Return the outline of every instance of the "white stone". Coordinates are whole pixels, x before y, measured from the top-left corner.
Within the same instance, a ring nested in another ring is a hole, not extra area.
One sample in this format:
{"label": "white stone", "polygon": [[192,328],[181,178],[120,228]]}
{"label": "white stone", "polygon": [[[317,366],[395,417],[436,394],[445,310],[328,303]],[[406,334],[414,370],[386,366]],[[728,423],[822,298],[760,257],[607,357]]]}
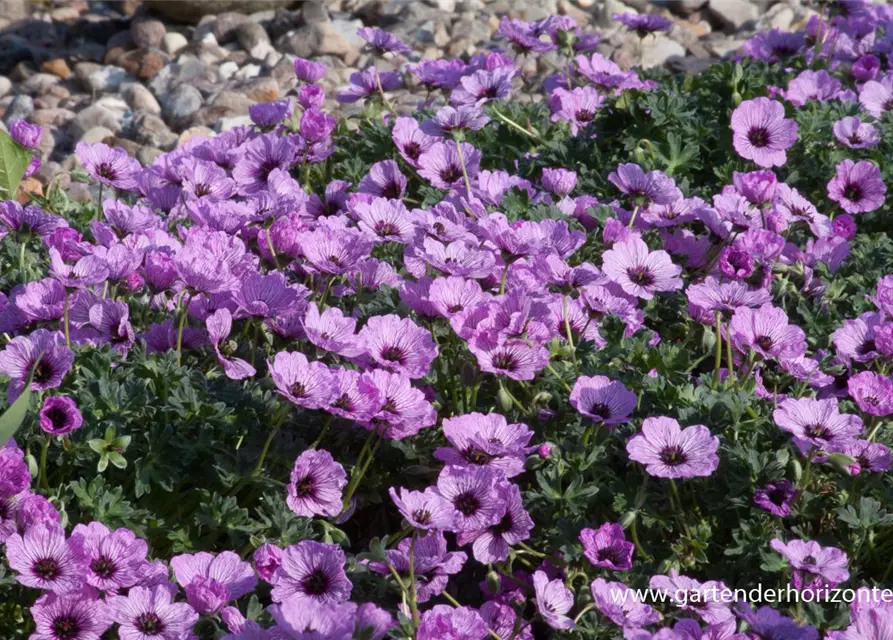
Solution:
{"label": "white stone", "polygon": [[227,61],[218,66],[218,74],[222,81],[229,80],[239,69],[238,64],[233,61]]}
{"label": "white stone", "polygon": [[221,133],[240,126],[251,126],[252,122],[250,116],[236,116],[232,117],[219,118],[215,125],[215,128],[217,132]]}
{"label": "white stone", "polygon": [[243,80],[253,78],[259,76],[261,69],[260,65],[249,63],[244,66],[235,73],[233,77],[236,79]]}
{"label": "white stone", "polygon": [[207,32],[201,36],[199,42],[209,45],[219,46],[218,42],[216,38],[212,32]]}
{"label": "white stone", "polygon": [[643,61],[642,60],[643,67],[648,68],[660,66],[664,64],[669,58],[676,56],[684,57],[686,53],[685,47],[681,44],[663,35],[657,35],[659,36],[646,38],[644,42]]}
{"label": "white stone", "polygon": [[759,17],[759,8],[754,4],[746,0],[711,0],[708,6],[709,11],[720,20],[724,24],[737,30],[744,26],[747,22],[756,21]]}
{"label": "white stone", "polygon": [[182,34],[174,32],[167,32],[162,39],[162,50],[167,53],[173,55],[177,53],[188,45],[188,40]]}
{"label": "white stone", "polygon": [[270,42],[259,42],[250,49],[249,53],[253,59],[260,60],[265,60],[269,53],[273,52],[276,50]]}

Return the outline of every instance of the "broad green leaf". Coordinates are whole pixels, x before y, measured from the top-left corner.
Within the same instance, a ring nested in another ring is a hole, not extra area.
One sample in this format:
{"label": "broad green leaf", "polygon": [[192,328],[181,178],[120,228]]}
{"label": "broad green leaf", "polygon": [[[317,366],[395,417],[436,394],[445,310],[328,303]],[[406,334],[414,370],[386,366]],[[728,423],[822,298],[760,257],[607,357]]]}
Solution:
{"label": "broad green leaf", "polygon": [[27,384],[19,397],[0,417],[0,446],[5,445],[13,436],[23,422],[31,406],[31,395],[30,384]]}
{"label": "broad green leaf", "polygon": [[32,158],[32,153],[19,145],[6,132],[0,131],[0,198],[7,200],[15,199],[18,187]]}

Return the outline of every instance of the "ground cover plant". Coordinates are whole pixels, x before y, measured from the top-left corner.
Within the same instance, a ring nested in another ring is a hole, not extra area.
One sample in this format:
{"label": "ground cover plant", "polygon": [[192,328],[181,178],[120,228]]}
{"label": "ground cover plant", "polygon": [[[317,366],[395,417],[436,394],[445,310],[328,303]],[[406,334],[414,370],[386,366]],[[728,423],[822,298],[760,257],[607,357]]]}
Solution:
{"label": "ground cover plant", "polygon": [[[744,56],[690,77],[622,69],[592,51],[599,40],[563,17],[501,23],[507,49],[462,60],[423,61],[397,74],[380,65],[357,72],[339,101],[364,103],[363,116],[341,122],[321,111],[323,64],[296,60],[297,96],[252,108],[253,125],[190,141],[146,167],[103,144],[78,145],[84,179],[99,183],[99,204],[73,204],[59,188],[23,205],[12,199],[20,177],[32,171],[39,127],[17,122],[0,147],[0,235],[0,369],[8,388],[0,426],[0,636],[41,640],[342,639],[729,638],[879,640],[893,633],[893,564],[890,416],[893,412],[893,220],[884,185],[893,183],[893,7],[851,1],[825,5],[803,33],[762,32],[746,44]],[[517,57],[557,49],[567,58],[567,71],[536,86],[515,66]],[[406,51],[405,44],[375,28],[360,33],[383,60]],[[404,83],[419,87],[419,111],[395,114],[387,93]],[[786,600],[731,601],[723,589],[788,589]],[[616,17],[642,38],[666,27],[659,18]]]}

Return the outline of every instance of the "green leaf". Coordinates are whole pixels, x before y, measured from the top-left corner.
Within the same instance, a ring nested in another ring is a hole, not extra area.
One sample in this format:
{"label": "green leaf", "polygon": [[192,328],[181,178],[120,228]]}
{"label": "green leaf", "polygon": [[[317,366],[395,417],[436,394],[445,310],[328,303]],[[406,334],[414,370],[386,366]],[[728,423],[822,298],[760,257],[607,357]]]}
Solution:
{"label": "green leaf", "polygon": [[19,145],[6,132],[0,131],[0,198],[7,200],[15,199],[18,187],[32,158],[32,153]]}
{"label": "green leaf", "polygon": [[25,387],[18,399],[0,416],[0,446],[4,446],[12,438],[23,422],[31,406],[31,391],[29,382]]}

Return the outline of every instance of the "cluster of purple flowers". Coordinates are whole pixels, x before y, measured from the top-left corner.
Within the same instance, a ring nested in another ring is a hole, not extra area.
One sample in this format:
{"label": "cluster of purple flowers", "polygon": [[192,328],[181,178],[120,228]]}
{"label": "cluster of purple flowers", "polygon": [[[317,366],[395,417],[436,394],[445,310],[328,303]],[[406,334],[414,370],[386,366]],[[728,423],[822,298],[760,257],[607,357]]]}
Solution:
{"label": "cluster of purple flowers", "polygon": [[[536,412],[540,380],[564,385],[566,417],[622,452],[632,471],[666,489],[678,510],[678,481],[702,483],[723,465],[725,437],[714,426],[640,410],[643,391],[619,370],[577,374],[571,387],[552,366],[560,356],[608,346],[607,329],[619,322],[626,337],[646,335],[652,347],[662,338],[645,314],[671,296],[687,302],[687,316],[715,341],[714,391],[748,383],[759,400],[774,403],[773,420],[809,468],[844,466],[848,476],[885,473],[892,466],[882,421],[893,413],[893,275],[878,281],[871,310],[835,329],[829,351],[816,347],[778,299],[777,289],[796,276],[806,297],[821,298],[826,284],[820,277],[846,262],[860,217],[884,208],[886,189],[880,168],[866,159],[842,159],[827,178],[827,202],[815,203],[778,176],[800,134],[790,111],[833,99],[862,109],[833,125],[842,152],[855,154],[879,143],[885,111],[893,110],[893,11],[852,2],[860,11],[807,27],[807,34],[762,33],[746,44],[749,56],[773,62],[797,52],[826,60],[828,71],[802,71],[783,89],[739,103],[731,115],[729,138],[743,169],[708,200],[686,195],[687,183],[632,162],[605,168],[605,201],[581,192],[582,176],[563,166],[523,174],[490,169],[472,134],[502,122],[538,137],[498,110],[522,79],[516,59],[496,51],[461,60],[425,60],[408,68],[422,86],[446,99],[429,117],[388,116],[393,150],[354,184],[334,179],[314,194],[308,176],[334,153],[336,120],[322,110],[324,64],[296,60],[297,95],[250,111],[253,123],[208,139],[196,137],[144,168],[120,149],[81,143],[76,152],[85,170],[108,194],[86,230],[34,205],[0,203],[0,238],[40,242],[48,272],[0,296],[0,367],[11,403],[29,387],[42,399],[36,422],[48,444],[67,446],[86,422],[74,399],[61,392],[82,353],[108,347],[123,361],[137,348],[220,370],[230,381],[254,380],[277,392],[281,408],[325,425],[315,442],[296,457],[284,493],[294,516],[345,522],[357,507],[357,489],[381,442],[431,436],[438,467],[411,489],[395,479],[388,493],[406,526],[383,552],[350,559],[340,546],[309,539],[284,547],[263,543],[249,562],[231,550],[152,558],[148,544],[129,530],[92,522],[65,529],[59,510],[32,483],[25,454],[13,441],[0,448],[0,543],[17,583],[41,592],[31,610],[37,640],[97,640],[112,628],[122,640],[185,640],[201,619],[213,617],[225,626],[228,640],[378,640],[409,624],[418,640],[533,640],[537,624],[568,632],[592,609],[632,639],[761,637],[816,640],[818,631],[773,610],[711,599],[723,582],[701,581],[670,568],[650,578],[651,590],[702,595],[675,604],[689,616],[661,629],[661,614],[614,574],[630,571],[639,552],[635,528],[602,518],[575,533],[583,560],[573,570],[565,553],[544,555],[526,544],[536,533],[521,477],[552,451],[532,427],[553,417],[551,408]],[[559,50],[570,60],[566,71],[544,81],[551,119],[588,138],[596,135],[598,113],[610,99],[657,86],[592,51],[599,40],[564,16],[531,22],[503,19],[498,30],[519,56]],[[786,558],[793,586],[802,593],[841,584],[851,576],[846,552],[787,534],[768,548]],[[488,580],[481,607],[461,606],[448,590],[451,578],[473,563],[500,568],[517,556],[527,566]],[[779,476],[748,494],[755,507],[779,519],[790,518],[808,485]],[[393,110],[385,93],[402,86],[402,77],[373,65],[352,75],[340,102],[376,101]],[[849,627],[834,640],[878,640],[893,630],[893,610],[853,607]],[[367,444],[351,471],[321,444],[330,424],[368,431]],[[351,572],[372,573],[402,598],[398,612],[352,600]],[[555,210],[552,218],[515,221],[501,210],[509,193]],[[358,35],[381,58],[407,54],[410,47],[381,29],[365,28]],[[378,290],[393,290],[401,305],[393,313],[368,314],[354,302]],[[268,591],[268,625],[245,617],[240,598]],[[641,36],[670,28],[658,15],[615,17]],[[11,137],[26,149],[38,145],[40,128],[15,122]],[[459,351],[473,370],[466,390],[446,355]],[[428,207],[408,195],[413,181],[442,194]],[[520,407],[530,423],[508,421],[499,408]],[[578,606],[575,590],[582,574],[592,605]],[[234,336],[269,335],[269,350]],[[496,389],[494,403],[477,403],[481,387]],[[133,319],[136,302],[160,322]],[[851,90],[833,73],[845,69],[853,78]]]}

